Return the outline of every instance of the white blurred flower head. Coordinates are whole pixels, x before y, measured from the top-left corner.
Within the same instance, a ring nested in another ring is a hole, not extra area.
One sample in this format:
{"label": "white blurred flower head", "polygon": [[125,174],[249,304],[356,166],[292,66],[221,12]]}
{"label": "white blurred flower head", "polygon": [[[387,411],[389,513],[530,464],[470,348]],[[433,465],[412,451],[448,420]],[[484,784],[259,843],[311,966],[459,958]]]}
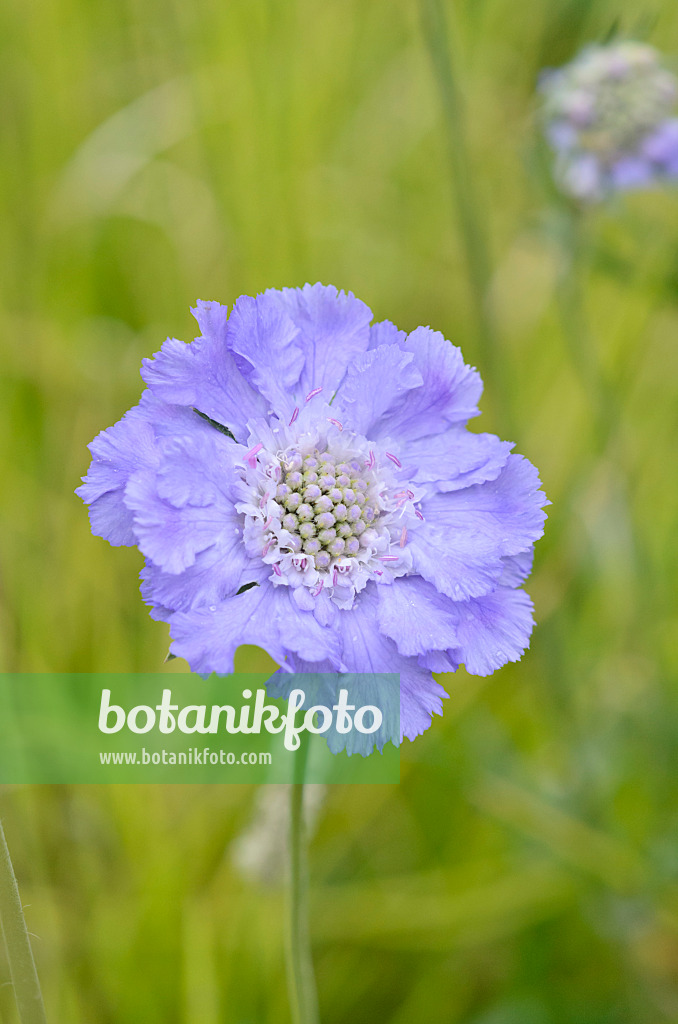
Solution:
{"label": "white blurred flower head", "polygon": [[565,192],[581,201],[597,201],[616,191],[646,187],[678,177],[678,119],[674,115],[678,91],[678,80],[663,66],[659,53],[647,44],[626,41],[603,45],[588,46],[570,63],[561,68],[543,72],[539,87],[542,98],[542,117],[546,136],[555,154],[555,178]]}

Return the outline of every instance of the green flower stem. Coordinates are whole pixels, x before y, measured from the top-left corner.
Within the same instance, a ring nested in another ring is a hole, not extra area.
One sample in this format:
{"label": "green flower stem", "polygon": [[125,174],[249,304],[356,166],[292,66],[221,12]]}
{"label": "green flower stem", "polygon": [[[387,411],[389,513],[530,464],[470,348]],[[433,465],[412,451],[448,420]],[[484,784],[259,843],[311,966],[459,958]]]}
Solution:
{"label": "green flower stem", "polygon": [[449,29],[442,0],[420,0],[423,33],[430,55],[444,113],[453,196],[464,251],[470,290],[476,321],[482,377],[486,380],[496,411],[501,397],[494,385],[499,375],[499,367],[495,364],[499,356],[494,318],[490,307],[489,292],[491,269],[486,228],[475,193],[471,163],[467,145],[463,101],[453,61],[454,55],[449,44]]}
{"label": "green flower stem", "polygon": [[[634,579],[638,581],[651,578],[651,561],[639,529],[633,518],[627,484],[629,474],[625,462],[622,431],[623,404],[619,389],[613,389],[603,371],[599,357],[599,347],[591,332],[586,310],[584,282],[589,263],[589,247],[587,242],[585,216],[582,210],[569,203],[560,207],[559,228],[561,252],[561,265],[556,284],[556,291],[563,333],[575,372],[579,377],[589,399],[592,422],[592,437],[591,454],[597,463],[608,458],[619,468],[622,475],[619,495],[628,511],[630,542],[630,558]],[[575,476],[566,489],[567,497],[564,507],[571,513],[577,501],[577,469]],[[564,524],[571,516],[563,515],[560,520]]]}
{"label": "green flower stem", "polygon": [[309,928],[307,842],[303,812],[304,779],[308,754],[308,744],[302,741],[295,758],[294,781],[291,787],[289,841],[289,886],[288,957],[288,983],[293,1024],[318,1024],[319,1019],[316,987],[312,961]]}
{"label": "green flower stem", "polygon": [[11,977],[21,1024],[46,1024],[46,1017],[38,978],[17,884],[2,824],[0,822],[0,921],[6,947]]}
{"label": "green flower stem", "polygon": [[595,439],[595,448],[601,455],[610,443],[618,424],[618,407],[615,403],[612,391],[602,372],[598,356],[598,348],[591,336],[585,309],[582,269],[586,268],[588,256],[581,211],[568,205],[563,207],[560,219],[561,251],[561,261],[556,286],[556,291],[563,333],[574,369],[584,385],[591,404]]}

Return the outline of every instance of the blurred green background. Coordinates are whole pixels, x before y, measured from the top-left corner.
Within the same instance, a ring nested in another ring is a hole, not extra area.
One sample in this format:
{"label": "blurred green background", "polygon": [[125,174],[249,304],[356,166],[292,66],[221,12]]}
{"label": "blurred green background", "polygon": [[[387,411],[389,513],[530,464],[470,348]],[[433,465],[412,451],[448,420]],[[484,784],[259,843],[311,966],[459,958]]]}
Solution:
{"label": "blurred green background", "polygon": [[[149,619],[137,590],[140,554],[91,537],[85,510],[72,493],[88,463],[87,442],[139,399],[138,364],[170,335],[190,340],[197,331],[188,309],[198,297],[232,304],[238,294],[319,280],[349,289],[405,330],[427,323],[443,331],[492,382],[476,427],[509,436],[539,468],[553,506],[530,583],[538,622],[529,654],[488,679],[450,676],[444,717],[404,750],[400,787],[335,787],[325,794],[311,850],[313,937],[323,1023],[656,1024],[678,1020],[678,723],[676,702],[678,527],[678,190],[634,195],[585,216],[580,311],[562,243],[569,216],[548,182],[536,136],[534,93],[539,68],[567,61],[581,45],[619,30],[678,55],[678,7],[673,0],[459,0],[449,5],[479,221],[485,222],[491,263],[487,302],[494,310],[498,337],[490,354],[480,345],[452,189],[445,116],[414,0],[40,0],[6,0],[0,12],[0,293],[2,297],[0,623],[2,669],[14,671],[156,671],[167,653],[167,628]],[[0,806],[20,882],[51,1022],[94,1024],[286,1024],[282,889],[273,872],[244,871],[232,849],[262,797],[251,787],[34,787],[3,790]],[[0,962],[0,1015],[16,1021],[5,964]],[[265,668],[264,655],[243,651],[240,668]],[[606,420],[601,434],[598,377],[607,383]]]}

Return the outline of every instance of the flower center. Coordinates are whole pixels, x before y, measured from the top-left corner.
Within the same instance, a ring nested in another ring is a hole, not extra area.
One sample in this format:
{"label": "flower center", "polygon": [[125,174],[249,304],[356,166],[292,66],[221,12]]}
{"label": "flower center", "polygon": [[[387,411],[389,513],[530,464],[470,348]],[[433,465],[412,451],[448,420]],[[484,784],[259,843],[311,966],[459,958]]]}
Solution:
{"label": "flower center", "polygon": [[302,559],[304,555],[314,557],[316,569],[328,569],[334,558],[354,558],[377,538],[373,526],[379,517],[379,499],[374,472],[356,460],[342,461],[328,452],[320,452],[316,449],[304,457],[298,452],[290,453],[281,460],[283,476],[276,489],[276,502],[281,510],[281,526],[289,534],[288,547]]}
{"label": "flower center", "polygon": [[[237,506],[245,515],[245,539],[251,553],[258,553],[272,570],[272,583],[307,589],[314,599],[324,590],[343,607],[351,607],[354,595],[372,579],[386,582],[411,570],[411,552],[407,549],[408,525],[415,525],[422,514],[413,506],[414,492],[399,485],[395,469],[402,469],[398,457],[354,434],[348,438],[333,428],[331,441],[325,434],[312,438],[307,435],[285,449],[273,452],[260,443],[253,447],[246,458],[245,482],[249,499]],[[298,600],[310,600],[299,593]]]}

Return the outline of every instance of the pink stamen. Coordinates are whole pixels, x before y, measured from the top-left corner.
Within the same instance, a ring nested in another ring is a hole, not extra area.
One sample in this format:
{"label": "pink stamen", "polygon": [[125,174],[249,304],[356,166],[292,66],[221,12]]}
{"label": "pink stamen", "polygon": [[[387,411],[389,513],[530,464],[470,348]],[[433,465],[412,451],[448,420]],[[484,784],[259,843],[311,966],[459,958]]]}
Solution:
{"label": "pink stamen", "polygon": [[328,418],[328,421],[334,425],[341,431],[343,431],[343,426],[338,420],[330,418]]}
{"label": "pink stamen", "polygon": [[324,582],[325,581],[321,580],[318,586],[312,591],[312,595],[314,598],[318,596],[321,592],[323,590]]}
{"label": "pink stamen", "polygon": [[402,464],[398,458],[394,455],[390,453],[386,452],[386,456],[399,468],[402,468]]}
{"label": "pink stamen", "polygon": [[263,529],[266,530],[270,527],[273,521],[273,518],[269,516],[269,517],[264,524]]}
{"label": "pink stamen", "polygon": [[375,458],[374,451],[370,449],[368,461],[366,465],[370,468],[374,468],[376,460]]}
{"label": "pink stamen", "polygon": [[403,527],[401,534],[400,541],[400,547],[402,548],[406,545],[408,535],[406,527]]}
{"label": "pink stamen", "polygon": [[424,517],[422,513],[417,509],[414,509],[415,513],[418,518],[423,521],[424,519]]}
{"label": "pink stamen", "polygon": [[323,391],[322,385],[310,391],[306,397],[305,401],[308,402],[315,396]]}
{"label": "pink stamen", "polygon": [[299,414],[299,407],[295,407],[291,418],[288,425],[291,426],[296,420]]}
{"label": "pink stamen", "polygon": [[374,571],[374,575],[379,576],[383,576],[383,572],[375,569]]}
{"label": "pink stamen", "polygon": [[259,443],[251,449],[247,453],[244,461],[248,464],[251,469],[255,469],[257,462],[256,457],[259,451],[263,449],[263,443]]}
{"label": "pink stamen", "polygon": [[332,585],[335,586],[337,585],[338,573],[336,566],[334,567]]}
{"label": "pink stamen", "polygon": [[275,574],[279,577],[283,574],[282,573],[278,564],[274,562],[273,566],[273,570]]}
{"label": "pink stamen", "polygon": [[274,540],[270,539],[269,539],[265,545],[262,553],[262,557],[266,557],[267,554]]}
{"label": "pink stamen", "polygon": [[380,559],[383,562],[395,562],[399,561],[399,557],[397,556],[381,556]]}

